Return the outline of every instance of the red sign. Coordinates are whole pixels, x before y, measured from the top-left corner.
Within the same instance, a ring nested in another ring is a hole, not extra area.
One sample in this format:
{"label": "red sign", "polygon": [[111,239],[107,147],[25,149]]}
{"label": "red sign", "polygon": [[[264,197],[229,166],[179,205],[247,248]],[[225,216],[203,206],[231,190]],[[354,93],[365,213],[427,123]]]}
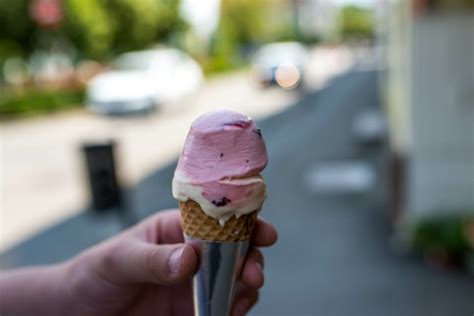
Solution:
{"label": "red sign", "polygon": [[64,17],[63,7],[60,0],[33,0],[31,4],[30,11],[31,16],[38,25],[43,28],[55,28],[59,26],[62,21]]}

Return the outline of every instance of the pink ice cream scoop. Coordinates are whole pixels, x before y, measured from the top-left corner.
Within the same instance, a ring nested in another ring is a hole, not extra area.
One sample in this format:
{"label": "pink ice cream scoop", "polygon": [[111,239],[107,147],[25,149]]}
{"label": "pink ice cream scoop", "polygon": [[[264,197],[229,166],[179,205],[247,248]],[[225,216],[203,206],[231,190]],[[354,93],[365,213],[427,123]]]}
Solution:
{"label": "pink ice cream scoop", "polygon": [[191,199],[199,203],[205,213],[219,220],[223,224],[229,218],[234,215],[238,217],[260,208],[265,198],[265,186],[263,180],[259,174],[265,167],[267,163],[266,147],[261,132],[256,126],[250,117],[228,110],[218,110],[203,115],[194,121],[189,132],[174,175],[173,184],[173,194],[178,200],[185,201]]}

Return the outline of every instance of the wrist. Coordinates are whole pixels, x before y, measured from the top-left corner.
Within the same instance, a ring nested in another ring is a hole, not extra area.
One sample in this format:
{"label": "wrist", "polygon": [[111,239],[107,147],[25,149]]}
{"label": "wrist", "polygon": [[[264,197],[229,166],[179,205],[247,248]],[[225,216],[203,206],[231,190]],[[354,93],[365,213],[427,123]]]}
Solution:
{"label": "wrist", "polygon": [[64,289],[65,281],[67,277],[63,263],[51,266],[42,266],[25,268],[9,271],[3,271],[0,283],[0,295],[2,299],[0,306],[0,313],[7,315],[32,315],[36,314],[47,315],[65,315],[68,309],[68,303]]}

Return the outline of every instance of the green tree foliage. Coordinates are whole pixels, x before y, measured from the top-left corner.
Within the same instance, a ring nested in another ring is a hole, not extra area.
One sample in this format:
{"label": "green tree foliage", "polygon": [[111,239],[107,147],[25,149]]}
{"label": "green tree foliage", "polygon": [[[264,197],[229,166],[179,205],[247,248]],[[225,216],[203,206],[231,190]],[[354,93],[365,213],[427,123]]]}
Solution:
{"label": "green tree foliage", "polygon": [[98,0],[65,0],[65,7],[67,14],[67,20],[64,29],[66,34],[78,49],[86,55],[94,57],[103,56],[111,49],[111,45],[114,38],[114,29],[113,20],[105,5],[104,1]]}
{"label": "green tree foliage", "polygon": [[66,27],[80,48],[88,55],[101,58],[111,53],[115,54],[124,51],[146,48],[152,42],[167,40],[175,32],[183,29],[185,25],[179,15],[179,0],[84,0],[80,1],[74,0],[66,0],[68,21]]}
{"label": "green tree foliage", "polygon": [[219,31],[228,36],[237,43],[245,45],[279,40],[281,37],[294,39],[292,22],[293,13],[288,1],[280,0],[275,0],[271,1],[265,0],[222,0],[221,5],[221,17]]}
{"label": "green tree foliage", "polygon": [[292,39],[292,33],[291,16],[292,12],[284,9],[288,2],[283,0],[221,0],[221,10],[220,23],[211,43],[210,58],[207,62],[203,62],[206,71],[219,71],[228,69],[237,66],[243,62],[242,49],[248,48],[262,43],[285,39]]}
{"label": "green tree foliage", "polygon": [[222,0],[221,5],[221,22],[220,29],[231,37],[236,42],[245,44],[257,41],[261,39],[265,24],[265,12],[269,2],[265,0]]}
{"label": "green tree foliage", "polygon": [[374,21],[373,12],[374,11],[355,6],[346,6],[341,10],[339,18],[340,31],[342,39],[346,40],[349,39],[374,39]]}
{"label": "green tree foliage", "polygon": [[28,16],[28,5],[27,1],[18,0],[16,1],[6,1],[2,0],[0,3],[0,65],[3,61],[3,60],[14,55],[22,55],[23,53],[31,50],[33,46],[31,39],[31,34],[33,34],[35,29],[33,23]]}
{"label": "green tree foliage", "polygon": [[0,121],[3,119],[11,119],[25,116],[36,115],[44,113],[50,113],[62,110],[76,108],[83,105],[84,95],[84,90],[60,90],[56,91],[52,90],[44,90],[34,89],[22,92],[4,91],[0,91]]}
{"label": "green tree foliage", "polygon": [[179,0],[64,0],[65,19],[59,29],[41,31],[31,19],[29,9],[31,0],[1,0],[0,5],[0,63],[3,55],[22,54],[26,55],[32,52],[39,43],[39,34],[46,35],[50,37],[59,36],[71,42],[83,56],[97,58],[105,58],[117,53],[129,50],[145,48],[152,43],[166,40],[175,32],[184,29],[186,25],[179,15]]}

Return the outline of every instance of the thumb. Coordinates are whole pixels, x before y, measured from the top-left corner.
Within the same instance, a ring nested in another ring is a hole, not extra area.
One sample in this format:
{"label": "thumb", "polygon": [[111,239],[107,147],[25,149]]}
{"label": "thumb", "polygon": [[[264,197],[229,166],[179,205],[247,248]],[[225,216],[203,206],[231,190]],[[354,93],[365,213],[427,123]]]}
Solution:
{"label": "thumb", "polygon": [[180,283],[190,278],[196,270],[198,261],[196,252],[192,246],[185,244],[178,244],[158,245],[141,242],[129,244],[125,251],[116,251],[110,267],[115,273],[114,279],[120,282],[135,283],[151,283],[168,285]]}

